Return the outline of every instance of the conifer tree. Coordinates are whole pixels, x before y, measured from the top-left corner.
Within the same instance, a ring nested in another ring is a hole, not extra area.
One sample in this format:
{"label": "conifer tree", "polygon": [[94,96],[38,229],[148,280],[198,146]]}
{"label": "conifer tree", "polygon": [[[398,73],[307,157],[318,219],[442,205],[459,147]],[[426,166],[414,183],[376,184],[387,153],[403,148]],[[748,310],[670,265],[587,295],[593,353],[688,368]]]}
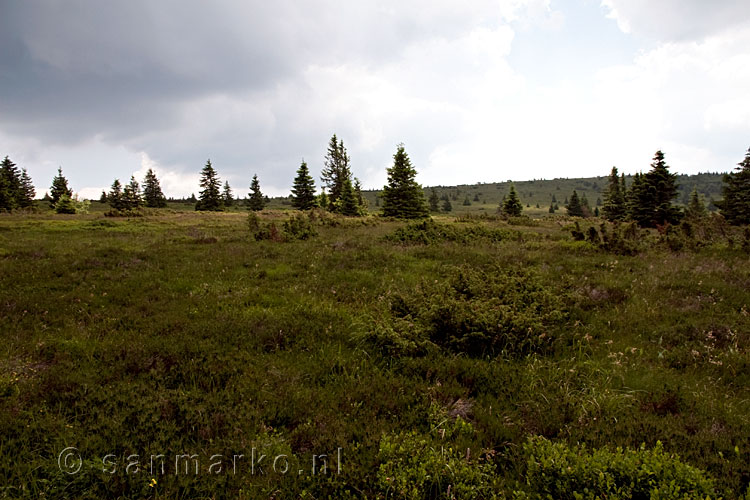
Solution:
{"label": "conifer tree", "polygon": [[643,173],[636,173],[633,177],[631,186],[627,193],[626,197],[627,219],[643,225],[641,221],[651,221],[650,197]]}
{"label": "conifer tree", "polygon": [[21,178],[15,163],[14,163],[6,156],[0,165],[0,210],[12,210],[19,207],[21,195]]}
{"label": "conifer tree", "polygon": [[142,201],[139,184],[133,175],[131,177],[130,181],[123,189],[123,194],[122,199],[124,208],[127,210],[138,210],[142,205]]}
{"label": "conifer tree", "polygon": [[228,207],[233,205],[234,201],[233,192],[227,180],[225,182],[222,193],[222,199],[224,206]]}
{"label": "conifer tree", "polygon": [[748,149],[744,159],[733,172],[725,175],[723,179],[724,183],[722,188],[723,200],[715,203],[720,209],[721,213],[729,223],[735,225],[750,224],[750,149]]}
{"label": "conifer tree", "polygon": [[346,216],[358,216],[362,214],[350,179],[345,179],[339,197],[334,204],[337,205],[335,209],[336,212]]}
{"label": "conifer tree", "polygon": [[123,200],[122,186],[119,179],[115,179],[110,189],[107,199],[111,207],[115,210],[123,210],[125,206]]}
{"label": "conifer tree", "polygon": [[694,187],[690,195],[689,203],[685,211],[686,218],[694,220],[703,218],[707,215],[707,211],[705,203],[704,197],[697,192],[697,187]]}
{"label": "conifer tree", "polygon": [[76,214],[76,205],[74,201],[66,191],[65,193],[61,194],[57,202],[54,207],[56,213],[63,214]]}
{"label": "conifer tree", "polygon": [[579,197],[575,189],[570,198],[570,200],[566,208],[568,216],[580,217],[584,216],[583,208]]}
{"label": "conifer tree", "polygon": [[306,162],[303,160],[297,172],[292,189],[292,206],[299,210],[308,210],[314,207],[316,199],[314,181],[310,174]]}
{"label": "conifer tree", "polygon": [[429,203],[429,208],[430,212],[437,212],[440,210],[439,203],[440,200],[438,196],[437,192],[435,188],[431,188],[431,193],[428,201]]}
{"label": "conifer tree", "polygon": [[352,175],[350,165],[350,159],[343,144],[343,140],[339,140],[334,133],[329,142],[323,170],[321,173],[321,180],[323,184],[328,190],[329,208],[335,210],[337,206],[336,202],[341,195],[345,179],[351,181]]}
{"label": "conifer tree", "polygon": [[355,197],[359,206],[360,212],[362,214],[366,213],[367,204],[367,200],[363,197],[362,193],[361,184],[358,178],[355,178],[353,186]]}
{"label": "conifer tree", "polygon": [[648,208],[651,213],[651,220],[637,221],[642,225],[652,227],[656,225],[673,224],[679,221],[681,214],[680,209],[673,205],[673,201],[678,195],[678,187],[676,183],[677,175],[671,173],[664,159],[664,155],[661,151],[657,151],[651,165],[651,170],[645,176],[645,180],[648,195],[644,197],[644,201],[649,204]]}
{"label": "conifer tree", "polygon": [[20,208],[30,208],[34,205],[34,201],[36,194],[32,180],[25,168],[21,170],[20,183],[20,187],[18,199],[17,201]]}
{"label": "conifer tree", "polygon": [[252,179],[250,189],[248,196],[247,203],[248,209],[252,211],[258,211],[263,210],[266,204],[266,201],[261,191],[259,181],[256,173]]}
{"label": "conifer tree", "polygon": [[145,206],[153,208],[162,208],[167,206],[166,199],[161,189],[159,181],[153,170],[150,167],[145,176],[143,191],[143,199]]}
{"label": "conifer tree", "polygon": [[329,199],[326,193],[324,187],[321,191],[321,193],[317,198],[317,203],[320,208],[324,209],[328,209],[329,201]]}
{"label": "conifer tree", "polygon": [[387,169],[388,177],[388,183],[383,189],[383,196],[382,215],[389,217],[408,219],[428,217],[428,211],[421,186],[415,180],[417,173],[406,152],[403,144],[399,144],[393,157],[394,161],[393,165]]}
{"label": "conifer tree", "polygon": [[72,189],[69,188],[67,179],[63,176],[61,168],[59,166],[57,175],[53,179],[50,191],[50,205],[54,208],[62,195],[67,195],[68,198],[72,198],[73,194]]}
{"label": "conifer tree", "polygon": [[100,196],[99,202],[102,203],[107,203],[107,195],[106,191],[103,190]]}
{"label": "conifer tree", "polygon": [[442,207],[442,211],[447,212],[451,212],[452,210],[452,205],[449,198],[446,195],[446,197],[443,201]]}
{"label": "conifer tree", "polygon": [[464,200],[463,203],[464,206],[470,206],[471,204],[471,202],[468,195],[467,195]]}
{"label": "conifer tree", "polygon": [[612,167],[607,188],[604,194],[604,200],[602,210],[605,218],[610,221],[620,221],[625,219],[626,215],[625,198],[625,194],[621,189],[622,184],[619,176],[617,167]]}
{"label": "conifer tree", "polygon": [[583,214],[583,217],[588,218],[592,216],[592,213],[589,202],[585,193],[583,193],[583,194],[580,198],[580,202]]}
{"label": "conifer tree", "polygon": [[516,192],[515,188],[513,184],[511,184],[508,196],[504,201],[502,207],[503,214],[510,217],[518,217],[522,214],[523,208],[522,204]]}
{"label": "conifer tree", "polygon": [[220,180],[216,171],[213,167],[209,159],[202,170],[201,175],[200,186],[202,189],[199,193],[199,198],[196,205],[196,210],[203,211],[220,211],[223,206],[220,190],[221,186]]}

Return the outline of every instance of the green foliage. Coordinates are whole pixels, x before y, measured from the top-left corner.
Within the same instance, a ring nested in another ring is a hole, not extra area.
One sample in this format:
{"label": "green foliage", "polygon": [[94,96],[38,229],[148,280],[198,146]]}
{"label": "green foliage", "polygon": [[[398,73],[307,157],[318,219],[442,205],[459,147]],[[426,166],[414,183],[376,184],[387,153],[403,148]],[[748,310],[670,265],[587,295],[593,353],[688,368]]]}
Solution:
{"label": "green foliage", "polygon": [[387,240],[396,243],[416,245],[427,245],[448,242],[468,243],[481,241],[490,242],[498,242],[509,238],[512,234],[504,229],[492,228],[482,225],[458,226],[438,223],[431,219],[413,222],[396,230],[384,238]]}
{"label": "green foliage", "polygon": [[140,191],[140,187],[134,176],[131,176],[130,182],[123,188],[122,202],[124,210],[136,211],[141,208],[143,202]]}
{"label": "green foliage", "polygon": [[222,200],[225,207],[229,207],[233,206],[235,201],[234,199],[233,192],[230,185],[226,180],[222,192]]}
{"label": "green foliage", "polygon": [[566,207],[568,216],[579,217],[584,217],[584,211],[579,197],[575,189],[572,194],[569,202]]}
{"label": "green foliage", "polygon": [[750,224],[750,149],[749,148],[744,159],[734,171],[724,176],[724,184],[722,189],[723,199],[721,203],[718,203],[722,214],[730,224],[737,225],[746,224]]}
{"label": "green foliage", "polygon": [[314,207],[316,203],[314,180],[310,174],[306,163],[303,160],[297,172],[292,189],[292,206],[299,210],[308,210]]}
{"label": "green foliage", "polygon": [[334,133],[329,142],[326,156],[324,162],[324,167],[321,172],[321,180],[324,187],[328,189],[329,207],[337,207],[333,204],[341,197],[345,180],[351,181],[352,172],[350,166],[350,159],[344,146],[343,140],[339,140]]}
{"label": "green foliage", "polygon": [[54,207],[55,212],[59,214],[76,214],[76,203],[71,197],[66,194],[62,194],[58,200]]}
{"label": "green foliage", "polygon": [[50,205],[54,208],[62,196],[66,195],[71,199],[73,195],[72,189],[69,188],[67,179],[63,176],[61,168],[59,166],[57,174],[53,179],[50,191]]}
{"label": "green foliage", "polygon": [[443,201],[441,208],[443,212],[451,212],[452,210],[452,205],[449,199],[447,198],[446,197]]}
{"label": "green foliage", "polygon": [[344,179],[343,184],[341,188],[340,195],[332,204],[332,211],[345,216],[359,216],[363,215],[362,208],[359,204],[351,182],[349,179]]}
{"label": "green foliage", "polygon": [[6,156],[0,165],[0,211],[10,211],[21,206],[22,194],[22,188],[21,177],[15,164]]}
{"label": "green foliage", "polygon": [[166,199],[163,193],[158,179],[153,169],[149,168],[145,176],[143,190],[143,200],[146,207],[155,208],[162,208],[167,206]]}
{"label": "green foliage", "polygon": [[516,498],[594,499],[607,498],[630,499],[658,499],[719,498],[713,482],[705,472],[682,462],[679,456],[665,452],[661,443],[657,442],[651,450],[642,445],[638,450],[618,448],[613,451],[603,448],[588,451],[585,446],[571,447],[563,443],[555,443],[541,437],[530,438],[524,446],[524,452],[527,458],[525,475],[529,494],[518,492]]}
{"label": "green foliage", "polygon": [[264,197],[261,191],[257,174],[255,174],[252,179],[247,201],[247,206],[249,210],[254,211],[260,211],[264,209],[266,202]]}
{"label": "green foliage", "polygon": [[200,185],[201,189],[195,209],[199,211],[220,211],[223,207],[222,197],[220,192],[221,186],[220,180],[216,171],[213,167],[209,158],[201,173]]}
{"label": "green foliage", "polygon": [[[386,331],[389,336],[402,337],[409,345],[414,344],[418,352],[428,342],[454,352],[478,356],[499,354],[524,355],[549,349],[554,338],[554,328],[560,325],[566,318],[562,300],[533,273],[495,268],[484,270],[463,267],[450,270],[447,282],[424,281],[415,294],[395,296],[391,304],[390,316],[395,319]],[[385,339],[382,330],[373,336],[382,347]],[[403,350],[405,346],[397,344],[393,351]]]}
{"label": "green foliage", "polygon": [[690,195],[690,200],[685,212],[685,217],[690,220],[694,220],[703,218],[707,216],[708,212],[705,205],[704,197],[698,193],[697,188],[694,187]]}
{"label": "green foliage", "polygon": [[502,209],[503,214],[509,217],[520,217],[523,211],[523,207],[517,194],[514,185],[511,185],[509,193],[503,204]]}
{"label": "green foliage", "polygon": [[430,213],[431,212],[435,213],[440,211],[440,206],[439,204],[440,200],[438,196],[437,192],[435,188],[431,188],[430,195],[428,201]]}
{"label": "green foliage", "polygon": [[259,217],[256,212],[250,212],[247,219],[248,229],[256,241],[267,240],[278,242],[301,240],[306,240],[318,235],[318,233],[313,223],[311,218],[304,215],[294,215],[283,222],[281,230],[274,221],[264,222]]}
{"label": "green foliage", "polygon": [[421,186],[417,184],[415,178],[417,173],[405,151],[404,145],[400,143],[394,156],[394,163],[388,170],[388,183],[383,189],[383,195],[382,214],[387,217],[407,219],[423,218],[428,216],[428,211]]}

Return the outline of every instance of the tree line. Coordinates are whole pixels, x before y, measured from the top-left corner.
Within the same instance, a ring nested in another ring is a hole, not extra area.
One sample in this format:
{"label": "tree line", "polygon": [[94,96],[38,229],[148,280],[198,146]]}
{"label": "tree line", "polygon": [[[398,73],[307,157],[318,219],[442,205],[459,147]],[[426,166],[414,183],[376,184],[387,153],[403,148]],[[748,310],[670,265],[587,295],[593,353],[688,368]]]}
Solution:
{"label": "tree line", "polygon": [[[604,193],[601,214],[598,207],[592,212],[585,194],[581,196],[574,190],[565,206],[568,215],[580,217],[601,216],[610,221],[630,221],[644,227],[654,227],[677,223],[683,217],[694,218],[706,215],[705,199],[693,188],[688,204],[684,209],[673,203],[678,194],[677,175],[670,172],[663,151],[657,151],[647,173],[636,173],[628,187],[624,174],[619,173],[617,167],[612,167]],[[307,210],[317,207],[346,216],[361,216],[367,212],[367,202],[363,197],[359,180],[353,176],[350,157],[342,141],[334,133],[329,142],[321,175],[321,190],[318,194],[306,161],[302,161],[293,180],[291,191],[291,204],[296,210]],[[439,198],[434,187],[427,201],[422,188],[415,180],[416,172],[403,144],[398,144],[392,166],[387,169],[388,180],[375,204],[382,202],[381,212],[384,216],[400,218],[418,218],[428,216],[430,212],[450,212],[452,208],[449,197]],[[100,201],[111,204],[112,215],[136,213],[143,207],[166,207],[167,201],[154,170],[148,169],[142,185],[133,176],[125,186],[116,178],[108,192],[103,192]],[[750,224],[750,148],[744,158],[733,171],[723,176],[722,200],[714,202],[726,220],[735,225]],[[6,156],[0,165],[0,211],[35,208],[35,188],[26,169],[20,169]],[[200,211],[216,211],[234,205],[236,201],[228,181],[222,184],[217,172],[209,159],[201,172],[199,196],[194,207]],[[59,167],[49,191],[44,198],[57,213],[74,213],[85,210],[87,201],[79,201]],[[260,211],[266,206],[269,198],[263,195],[257,173],[252,179],[245,203],[249,210]],[[508,193],[500,202],[499,211],[508,216],[520,216],[524,208],[512,184]],[[548,212],[553,213],[560,208],[554,198]]]}

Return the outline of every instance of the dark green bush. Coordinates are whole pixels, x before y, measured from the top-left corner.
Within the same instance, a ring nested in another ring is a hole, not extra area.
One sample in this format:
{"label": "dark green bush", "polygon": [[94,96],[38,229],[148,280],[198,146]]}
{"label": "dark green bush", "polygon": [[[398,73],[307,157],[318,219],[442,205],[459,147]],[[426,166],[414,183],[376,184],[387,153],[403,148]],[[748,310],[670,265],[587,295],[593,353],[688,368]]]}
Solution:
{"label": "dark green bush", "polygon": [[384,238],[388,241],[405,244],[417,244],[426,245],[444,242],[452,242],[467,243],[481,241],[498,242],[510,238],[512,233],[506,230],[475,224],[463,226],[440,224],[431,219],[427,219],[399,228]]}

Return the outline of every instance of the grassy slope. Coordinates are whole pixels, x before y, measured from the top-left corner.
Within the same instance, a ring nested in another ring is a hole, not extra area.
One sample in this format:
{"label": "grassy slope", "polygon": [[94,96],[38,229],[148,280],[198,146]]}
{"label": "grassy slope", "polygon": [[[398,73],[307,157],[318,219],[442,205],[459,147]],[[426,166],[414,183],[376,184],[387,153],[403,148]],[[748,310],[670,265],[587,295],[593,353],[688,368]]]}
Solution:
{"label": "grassy slope", "polygon": [[[315,239],[288,243],[251,240],[242,213],[165,213],[140,219],[113,220],[90,216],[0,216],[0,497],[142,496],[160,493],[168,497],[224,496],[297,498],[305,490],[317,496],[376,494],[377,449],[382,434],[408,429],[429,433],[429,407],[460,408],[477,430],[470,444],[476,454],[489,450],[509,483],[520,477],[519,447],[530,434],[598,447],[652,445],[659,439],[687,462],[707,470],[732,497],[749,482],[750,353],[750,266],[743,250],[720,247],[678,255],[659,248],[634,257],[613,256],[571,241],[559,222],[549,221],[537,227],[512,227],[520,236],[504,242],[403,247],[380,239],[403,224],[394,222],[323,227]],[[553,333],[559,341],[553,354],[517,359],[475,359],[438,351],[423,357],[385,358],[356,337],[386,312],[393,294],[410,294],[421,281],[443,280],[450,266],[485,267],[533,269],[548,288],[571,299],[570,320]],[[300,456],[304,474],[211,475],[205,470],[213,454],[249,453],[253,447]],[[201,453],[200,477],[124,473],[127,455]],[[332,453],[343,447],[342,475],[310,477],[310,454]],[[58,452],[75,445],[87,460],[80,475],[67,476],[58,471]],[[119,469],[112,475],[102,473],[102,457],[109,453],[119,456]]]}

